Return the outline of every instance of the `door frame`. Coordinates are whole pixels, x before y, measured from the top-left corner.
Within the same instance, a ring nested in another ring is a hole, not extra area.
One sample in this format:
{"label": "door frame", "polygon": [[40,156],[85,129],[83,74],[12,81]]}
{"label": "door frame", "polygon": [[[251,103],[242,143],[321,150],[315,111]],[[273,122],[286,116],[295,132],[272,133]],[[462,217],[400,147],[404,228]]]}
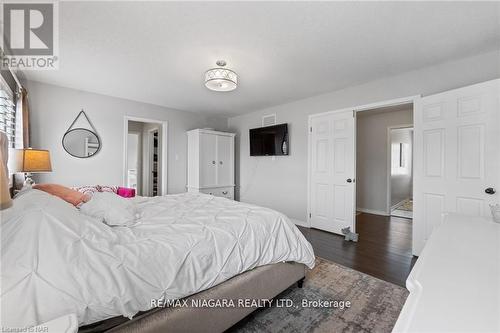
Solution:
{"label": "door frame", "polygon": [[[391,216],[392,207],[391,202],[392,198],[391,191],[391,180],[392,158],[391,133],[392,130],[403,129],[414,129],[414,124],[404,124],[400,125],[391,126],[387,127],[387,176],[386,174],[387,180],[387,199],[386,212],[388,216]],[[412,144],[412,152],[411,156],[412,164],[412,192],[413,190],[413,180],[414,182],[413,175],[413,143]],[[414,105],[413,108],[414,110]],[[413,142],[413,138],[412,141]]]}
{"label": "door frame", "polygon": [[[147,174],[147,188],[148,196],[152,196],[153,186],[153,179],[152,175],[153,169],[153,161],[154,163],[153,156],[153,137],[155,132],[156,132],[160,133],[158,129],[154,128],[152,129],[147,130],[147,153],[146,151],[147,159],[147,170],[145,174]],[[160,167],[162,171],[163,165],[161,163]]]}
{"label": "door frame", "polygon": [[[308,162],[307,185],[307,203],[306,226],[307,227],[311,228],[311,169],[312,165],[311,160],[312,156],[311,139],[311,122],[312,118],[336,113],[349,111],[352,110],[354,118],[354,143],[353,147],[354,165],[354,170],[356,171],[356,114],[359,112],[369,112],[375,109],[386,107],[413,103],[413,118],[417,116],[418,109],[415,107],[421,98],[421,95],[413,95],[405,97],[387,100],[361,105],[354,106],[325,112],[310,114],[308,117],[308,145],[307,143],[308,151]],[[353,194],[354,206],[353,214],[356,214],[356,186],[354,186]],[[354,219],[353,233],[356,231],[356,224]],[[413,229],[415,229],[415,224],[413,221]],[[414,242],[415,238],[411,241]],[[414,185],[413,190],[414,192]]]}
{"label": "door frame", "polygon": [[[140,149],[140,163],[141,165],[137,167],[137,174],[138,174],[137,178],[140,179],[141,180],[137,182],[137,195],[142,195],[142,164],[143,155],[142,142],[142,133],[138,131],[129,131],[131,132],[127,132],[127,146],[128,144],[128,135],[132,134],[138,136],[138,140]],[[129,187],[128,180],[128,158],[127,158],[126,163],[126,171],[127,173],[125,181],[125,186]],[[127,147],[127,157],[128,157],[128,145]],[[139,178],[139,174],[140,174],[140,178]]]}
{"label": "door frame", "polygon": [[162,147],[161,152],[161,164],[162,168],[161,173],[161,182],[160,187],[162,196],[168,194],[168,181],[167,177],[168,173],[168,128],[168,121],[157,119],[147,118],[132,116],[125,115],[123,122],[123,155],[122,178],[122,186],[126,187],[127,181],[127,164],[128,146],[127,148],[128,122],[130,121],[134,121],[146,123],[155,123],[161,125],[161,132],[162,138],[161,143]]}

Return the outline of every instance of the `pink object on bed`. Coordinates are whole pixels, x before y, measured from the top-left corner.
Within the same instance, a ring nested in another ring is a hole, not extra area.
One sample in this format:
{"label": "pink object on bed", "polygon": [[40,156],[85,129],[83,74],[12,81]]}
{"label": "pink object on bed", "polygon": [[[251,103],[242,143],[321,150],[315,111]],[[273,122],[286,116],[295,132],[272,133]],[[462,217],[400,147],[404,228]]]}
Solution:
{"label": "pink object on bed", "polygon": [[118,195],[122,197],[128,198],[135,197],[136,193],[135,189],[132,188],[118,187],[117,192]]}

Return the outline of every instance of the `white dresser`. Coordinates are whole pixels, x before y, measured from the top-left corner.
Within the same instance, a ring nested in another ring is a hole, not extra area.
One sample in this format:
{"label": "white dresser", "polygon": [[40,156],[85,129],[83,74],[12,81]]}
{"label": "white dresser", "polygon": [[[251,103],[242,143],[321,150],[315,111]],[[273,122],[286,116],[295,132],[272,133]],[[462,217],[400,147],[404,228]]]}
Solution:
{"label": "white dresser", "polygon": [[444,222],[432,233],[408,278],[406,284],[410,293],[393,330],[394,333],[405,332],[475,332],[500,332],[500,225],[487,218],[451,214],[446,216]]}
{"label": "white dresser", "polygon": [[187,188],[188,192],[199,192],[227,198],[234,199],[234,142],[235,134],[231,133],[202,129],[196,129],[187,132],[188,138],[188,179]]}

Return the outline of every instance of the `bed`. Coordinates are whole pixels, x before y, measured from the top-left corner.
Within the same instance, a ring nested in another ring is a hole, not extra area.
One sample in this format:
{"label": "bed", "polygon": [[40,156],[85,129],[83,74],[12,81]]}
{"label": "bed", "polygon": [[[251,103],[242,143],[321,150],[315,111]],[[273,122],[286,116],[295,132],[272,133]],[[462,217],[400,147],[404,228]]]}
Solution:
{"label": "bed", "polygon": [[155,307],[161,301],[183,299],[205,299],[272,298],[296,282],[304,278],[305,267],[313,268],[314,254],[311,246],[286,216],[273,210],[208,195],[189,193],[159,197],[133,199],[138,213],[137,223],[130,227],[111,227],[82,213],[76,208],[59,198],[38,190],[30,190],[15,199],[14,207],[2,213],[1,229],[2,289],[2,327],[24,327],[36,325],[60,316],[75,314],[82,331],[143,332],[186,331],[223,331],[256,309],[251,307],[216,308],[178,307]]}

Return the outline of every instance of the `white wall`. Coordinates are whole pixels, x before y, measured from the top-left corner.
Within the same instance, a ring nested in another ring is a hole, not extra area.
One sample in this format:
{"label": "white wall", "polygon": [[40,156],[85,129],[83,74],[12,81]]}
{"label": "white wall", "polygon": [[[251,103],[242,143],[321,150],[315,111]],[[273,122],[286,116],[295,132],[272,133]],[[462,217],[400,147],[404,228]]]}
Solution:
{"label": "white wall", "polygon": [[[500,52],[496,51],[382,79],[322,95],[264,109],[229,119],[229,129],[237,133],[236,142],[236,197],[243,201],[258,204],[279,210],[291,217],[306,222],[307,206],[307,129],[308,115],[316,113],[420,94],[427,95],[500,77]],[[270,157],[249,157],[248,129],[261,126],[261,116],[276,113],[278,123],[289,123],[290,156],[280,157],[274,160]]]}
{"label": "white wall", "polygon": [[[186,131],[192,129],[200,127],[211,127],[221,130],[227,130],[227,119],[207,116],[189,112],[170,109],[164,107],[96,94],[29,81],[24,83],[28,90],[30,107],[32,140],[32,147],[50,149],[53,169],[52,173],[38,175],[38,182],[52,182],[67,185],[104,184],[121,185],[123,180],[124,136],[124,115],[149,118],[168,122],[168,193],[184,193],[186,184],[187,158],[187,138]],[[61,143],[62,138],[66,130],[82,108],[83,108],[98,131],[102,141],[102,149],[94,156],[87,159],[74,158],[65,152]]]}
{"label": "white wall", "polygon": [[406,153],[408,154],[407,165],[403,168],[399,168],[400,170],[404,170],[404,173],[398,173],[391,169],[391,197],[391,207],[399,203],[404,200],[412,198],[412,189],[413,169],[412,165],[413,137],[413,129],[408,128],[404,129],[395,129],[391,130],[391,145],[398,145],[401,143],[405,144],[408,150]]}
{"label": "white wall", "polygon": [[387,159],[388,155],[388,128],[393,126],[413,124],[413,110],[411,106],[402,110],[392,111],[380,113],[376,111],[371,111],[359,112],[357,116],[357,125],[356,184],[357,209],[361,211],[383,214],[387,212],[388,202],[387,193],[389,190],[387,184],[387,179],[390,166]]}

